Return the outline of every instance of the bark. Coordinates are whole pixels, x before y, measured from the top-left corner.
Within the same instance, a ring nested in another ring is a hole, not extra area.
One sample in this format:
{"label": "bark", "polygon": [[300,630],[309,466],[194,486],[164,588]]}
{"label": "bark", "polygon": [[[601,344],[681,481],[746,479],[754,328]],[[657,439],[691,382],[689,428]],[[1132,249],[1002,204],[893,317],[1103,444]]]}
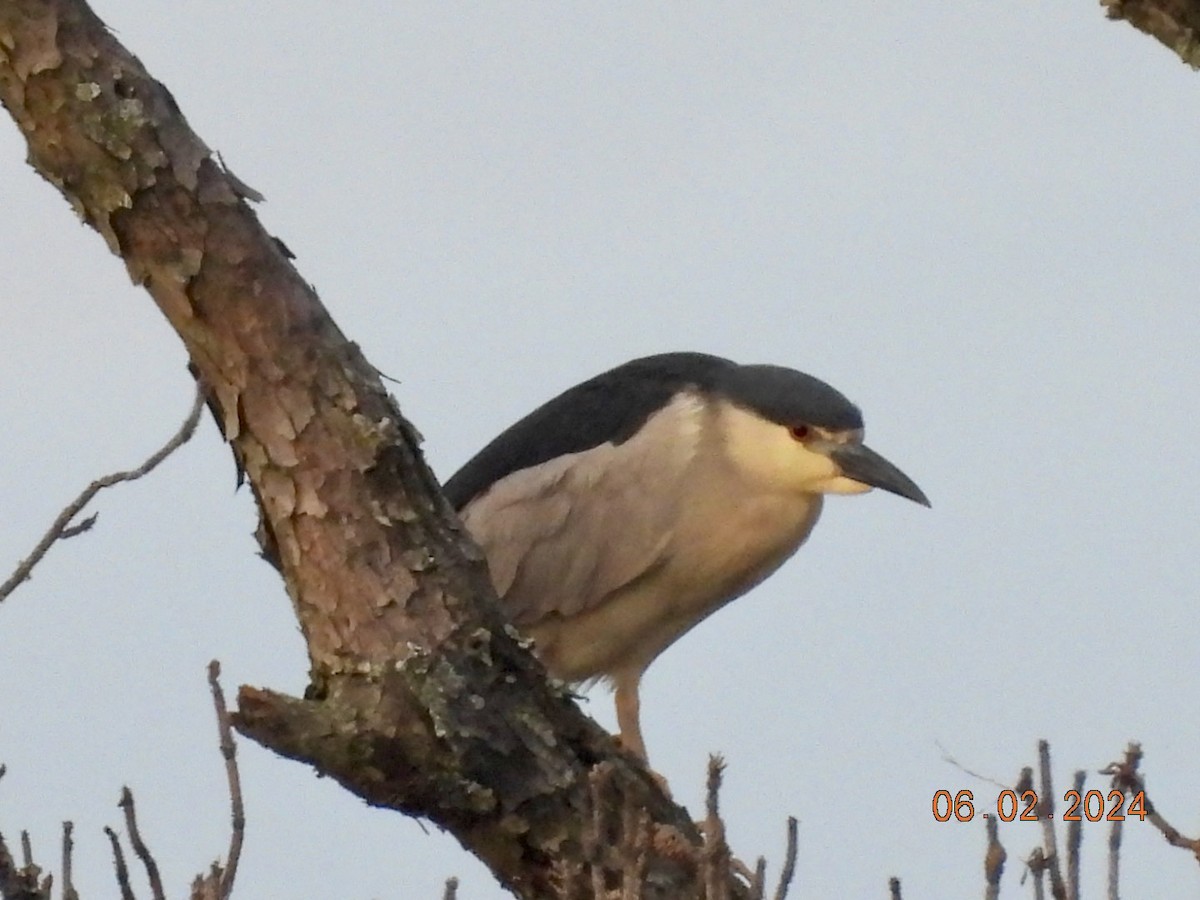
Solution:
{"label": "bark", "polygon": [[1181,60],[1193,68],[1200,68],[1200,40],[1197,36],[1200,31],[1200,0],[1101,0],[1109,18],[1128,21],[1132,25],[1155,38],[1179,56]]}
{"label": "bark", "polygon": [[[168,91],[153,79],[83,3],[75,0],[0,0],[0,99],[28,141],[28,161],[100,235],[175,328],[260,506],[260,541],[285,581],[310,652],[311,685],[304,699],[243,687],[235,723],[243,733],[288,757],[307,762],[368,802],[433,820],[489,865],[502,883],[526,898],[555,895],[564,873],[596,870],[605,886],[620,886],[619,865],[588,849],[589,775],[603,761],[605,801],[649,815],[647,880],[671,898],[696,894],[698,835],[684,810],[671,803],[642,768],[619,752],[608,735],[580,712],[566,691],[548,685],[543,670],[500,621],[480,554],[464,534],[419,453],[419,439],[354,343],[348,342],[289,260],[285,247],[265,232],[245,201],[254,194],[220,167],[186,122]],[[732,897],[746,896],[741,883],[727,877]]]}

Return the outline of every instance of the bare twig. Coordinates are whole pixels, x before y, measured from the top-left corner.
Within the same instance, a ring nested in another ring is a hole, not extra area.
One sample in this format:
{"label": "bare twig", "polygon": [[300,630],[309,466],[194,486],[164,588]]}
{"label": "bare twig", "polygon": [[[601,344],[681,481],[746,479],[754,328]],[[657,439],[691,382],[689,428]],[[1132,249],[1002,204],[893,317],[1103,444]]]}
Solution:
{"label": "bare twig", "polygon": [[789,816],[787,822],[787,839],[784,863],[773,900],[786,900],[787,894],[794,877],[798,850],[798,820],[794,817]]}
{"label": "bare twig", "polygon": [[192,883],[189,900],[219,900],[220,884],[222,872],[220,865],[214,861],[206,875],[197,875]]}
{"label": "bare twig", "polygon": [[134,852],[144,865],[154,900],[165,900],[165,895],[158,866],[143,840],[137,825],[135,805],[132,794],[127,787],[123,787],[119,805],[124,813],[128,835]]}
{"label": "bare twig", "polygon": [[1169,844],[1190,850],[1200,862],[1200,839],[1189,838],[1182,834],[1159,814],[1146,792],[1145,784],[1137,769],[1143,754],[1140,744],[1132,741],[1126,748],[1125,756],[1122,761],[1113,763],[1101,770],[1100,774],[1113,775],[1113,787],[1124,791],[1133,798],[1140,792],[1143,798],[1146,817],[1163,835]]}
{"label": "bare twig", "polygon": [[22,849],[23,863],[26,868],[30,868],[34,865],[33,858],[30,834],[26,829],[21,832],[21,845]]}
{"label": "bare twig", "polygon": [[2,836],[0,836],[0,896],[6,900],[51,900],[52,879],[48,876],[41,878],[40,868],[30,862],[18,868]]}
{"label": "bare twig", "polygon": [[77,524],[64,528],[59,537],[60,540],[65,540],[71,538],[88,531],[92,528],[98,519],[98,513],[94,513]]}
{"label": "bare twig", "polygon": [[985,854],[985,900],[998,900],[1000,893],[1000,885],[1007,854],[998,837],[998,821],[996,817],[990,816],[984,819],[987,837],[987,848]]}
{"label": "bare twig", "polygon": [[1022,797],[1025,792],[1033,789],[1033,767],[1026,766],[1021,769],[1014,790],[1018,797]]}
{"label": "bare twig", "polygon": [[1048,742],[1044,739],[1038,741],[1038,755],[1040,782],[1038,797],[1038,816],[1042,823],[1045,851],[1044,864],[1049,873],[1051,893],[1054,900],[1066,900],[1066,892],[1058,856],[1056,833],[1053,820],[1054,805],[1050,755]]}
{"label": "bare twig", "polygon": [[105,826],[104,831],[110,841],[114,859],[115,874],[121,894],[122,900],[136,900],[130,883],[128,870],[117,834],[111,827]]}
{"label": "bare twig", "polygon": [[[1026,861],[1027,867],[1027,875],[1032,874],[1035,900],[1044,900],[1044,875],[1048,864],[1042,847],[1035,847]],[[1020,882],[1023,886],[1025,879],[1024,874]]]}
{"label": "bare twig", "polygon": [[1114,821],[1109,835],[1107,861],[1107,897],[1111,900],[1119,900],[1120,866],[1120,850],[1123,832],[1121,821]]}
{"label": "bare twig", "polygon": [[18,564],[11,576],[0,587],[0,603],[17,587],[29,578],[33,569],[41,560],[55,542],[89,530],[96,519],[95,514],[75,525],[71,524],[73,520],[100,490],[122,482],[135,480],[144,476],[154,469],[172,453],[190,439],[196,429],[204,402],[204,391],[198,386],[192,408],[182,425],[170,440],[136,469],[106,475],[90,483],[78,497],[62,510],[30,554]]}
{"label": "bare twig", "polygon": [[901,887],[901,883],[899,878],[894,876],[889,879],[889,896],[890,900],[902,900]]}
{"label": "bare twig", "polygon": [[1009,789],[1009,785],[991,777],[979,773],[968,768],[953,757],[949,753],[940,742],[935,741],[935,745],[941,754],[942,760],[970,776],[993,785],[1002,789]]}
{"label": "bare twig", "polygon": [[[1080,894],[1080,854],[1082,838],[1082,822],[1079,817],[1067,822],[1066,831],[1067,855],[1066,859],[1067,879],[1067,894],[1068,900],[1079,900]],[[1086,772],[1078,769],[1074,774],[1073,789],[1081,797],[1086,778]]]}
{"label": "bare twig", "polygon": [[226,765],[226,771],[231,807],[231,836],[226,860],[220,882],[219,897],[223,900],[231,896],[243,845],[246,820],[238,766],[236,758],[236,745],[233,737],[231,720],[220,683],[220,663],[214,659],[208,666],[208,679],[218,723],[220,749]]}
{"label": "bare twig", "polygon": [[765,900],[766,868],[766,861],[765,857],[760,856],[757,860],[752,881],[750,887],[750,900]]}
{"label": "bare twig", "polygon": [[63,887],[63,900],[78,900],[78,894],[73,884],[73,874],[72,870],[73,858],[73,823],[67,820],[63,825],[62,869]]}
{"label": "bare twig", "polygon": [[706,790],[706,815],[704,827],[703,862],[705,887],[707,900],[725,900],[728,896],[729,849],[726,840],[724,826],[719,813],[719,793],[725,766],[723,758],[714,754],[709,757]]}

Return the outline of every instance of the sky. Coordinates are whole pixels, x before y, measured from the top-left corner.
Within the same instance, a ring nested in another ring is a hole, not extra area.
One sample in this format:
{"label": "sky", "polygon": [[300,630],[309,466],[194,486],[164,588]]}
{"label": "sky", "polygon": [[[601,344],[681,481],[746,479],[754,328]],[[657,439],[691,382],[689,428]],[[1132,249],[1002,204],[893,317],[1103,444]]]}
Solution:
{"label": "sky", "polygon": [[[728,759],[723,806],[735,854],[781,864],[787,815],[800,818],[796,897],[880,897],[896,875],[909,898],[981,895],[984,825],[935,822],[934,792],[970,788],[985,806],[1000,790],[943,760],[1010,784],[1049,739],[1060,796],[1077,768],[1104,790],[1098,770],[1139,739],[1152,798],[1181,831],[1198,833],[1200,727],[1190,674],[1200,643],[1193,599],[1200,591],[1200,429],[1195,176],[1200,78],[1149,37],[1105,18],[1098,3],[802,4],[257,2],[97,0],[96,11],[174,95],[193,127],[239,177],[268,198],[258,209],[346,333],[388,375],[435,471],[445,478],[495,434],[561,389],[637,355],[684,348],[791,366],[829,381],[863,408],[870,444],[908,472],[933,501],[930,511],[883,493],[831,499],[808,545],[774,577],[688,634],[651,668],[642,686],[642,722],[653,765],[698,817],[708,753]],[[134,789],[143,830],[174,897],[227,846],[228,807],[204,670],[217,657],[230,695],[240,683],[302,693],[307,658],[280,579],[255,555],[253,503],[210,421],[150,478],[102,494],[94,531],[57,547],[0,610],[0,832],[29,829],[41,863],[57,868],[60,822],[76,822],[76,886],[89,897],[115,894],[103,825],[118,826],[120,786]],[[16,566],[64,504],[95,476],[137,464],[175,431],[193,392],[180,342],[105,246],[27,166],[15,126],[0,125],[0,572]],[[504,897],[485,869],[434,826],[377,809],[245,740],[239,746],[249,824],[236,897],[436,898],[451,874],[470,900]],[[1126,826],[1122,884],[1129,896],[1194,897],[1200,880],[1195,861],[1141,822]],[[1000,827],[1010,860],[1002,897],[1029,897],[1020,862],[1041,839],[1036,825]],[[1105,825],[1084,822],[1084,897],[1103,894]],[[611,729],[613,704],[601,687],[584,708]]]}

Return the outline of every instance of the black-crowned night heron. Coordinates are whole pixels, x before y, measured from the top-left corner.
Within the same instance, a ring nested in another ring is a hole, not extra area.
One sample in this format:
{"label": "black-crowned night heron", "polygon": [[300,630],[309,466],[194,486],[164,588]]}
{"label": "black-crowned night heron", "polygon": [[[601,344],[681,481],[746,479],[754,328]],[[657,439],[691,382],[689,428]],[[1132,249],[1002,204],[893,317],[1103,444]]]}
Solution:
{"label": "black-crowned night heron", "polygon": [[552,675],[572,683],[606,677],[613,684],[622,745],[646,759],[639,721],[639,681],[650,662],[693,626],[767,577],[801,546],[818,520],[825,494],[856,494],[878,487],[927,506],[929,500],[911,479],[864,444],[861,412],[834,388],[806,374],[773,365],[744,365],[700,353],[671,353],[634,360],[568,389],[500,434],[446,483],[445,492],[485,554],[495,588],[512,623],[534,641],[534,649]]}

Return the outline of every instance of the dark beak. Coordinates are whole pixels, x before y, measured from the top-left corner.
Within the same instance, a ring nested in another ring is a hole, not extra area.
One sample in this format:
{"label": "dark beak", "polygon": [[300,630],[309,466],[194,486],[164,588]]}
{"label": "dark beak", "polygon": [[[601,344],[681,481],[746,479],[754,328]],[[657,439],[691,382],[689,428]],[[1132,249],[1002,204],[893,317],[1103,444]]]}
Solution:
{"label": "dark beak", "polygon": [[920,488],[905,474],[881,455],[862,444],[839,444],[830,452],[830,456],[838,465],[846,477],[870,486],[879,488],[929,507],[929,501]]}

